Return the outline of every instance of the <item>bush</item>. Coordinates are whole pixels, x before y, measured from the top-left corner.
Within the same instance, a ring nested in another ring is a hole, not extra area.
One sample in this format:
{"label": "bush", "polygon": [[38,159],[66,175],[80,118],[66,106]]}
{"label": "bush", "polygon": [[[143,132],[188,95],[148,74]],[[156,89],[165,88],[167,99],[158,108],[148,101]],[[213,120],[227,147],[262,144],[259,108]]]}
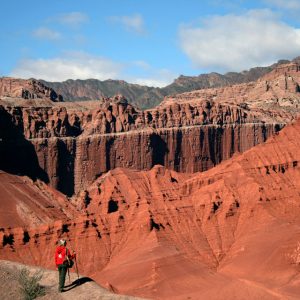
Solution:
{"label": "bush", "polygon": [[43,274],[42,271],[36,271],[31,277],[29,270],[25,268],[22,268],[18,276],[18,281],[21,294],[24,300],[31,300],[37,298],[38,296],[42,296],[45,295],[45,288],[40,285],[39,282],[42,278]]}

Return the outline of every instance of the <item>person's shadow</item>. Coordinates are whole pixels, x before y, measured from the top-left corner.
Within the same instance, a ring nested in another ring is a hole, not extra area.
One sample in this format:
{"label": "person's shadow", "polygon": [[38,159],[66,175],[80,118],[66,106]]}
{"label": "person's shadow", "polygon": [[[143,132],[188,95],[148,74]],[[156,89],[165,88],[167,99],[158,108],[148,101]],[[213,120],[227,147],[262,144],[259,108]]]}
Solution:
{"label": "person's shadow", "polygon": [[64,291],[68,291],[87,282],[89,282],[94,281],[90,278],[86,277],[81,277],[83,278],[80,278],[74,281],[70,284],[65,286],[64,289]]}

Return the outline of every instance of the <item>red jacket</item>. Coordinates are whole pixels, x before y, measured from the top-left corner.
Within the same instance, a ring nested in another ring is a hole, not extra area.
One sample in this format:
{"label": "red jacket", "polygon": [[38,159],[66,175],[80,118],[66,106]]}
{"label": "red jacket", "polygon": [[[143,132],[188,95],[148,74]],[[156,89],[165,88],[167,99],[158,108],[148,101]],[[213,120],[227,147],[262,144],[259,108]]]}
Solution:
{"label": "red jacket", "polygon": [[55,255],[55,262],[56,266],[57,266],[64,263],[67,259],[66,255],[67,257],[72,260],[75,256],[75,254],[71,254],[69,250],[64,246],[59,246],[56,248]]}

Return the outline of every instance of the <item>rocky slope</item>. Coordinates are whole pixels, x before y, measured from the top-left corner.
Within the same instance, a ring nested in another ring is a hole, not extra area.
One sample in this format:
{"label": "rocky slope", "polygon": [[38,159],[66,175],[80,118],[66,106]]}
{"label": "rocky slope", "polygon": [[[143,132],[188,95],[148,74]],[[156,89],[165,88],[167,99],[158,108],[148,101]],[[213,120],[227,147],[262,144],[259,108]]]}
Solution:
{"label": "rocky slope", "polygon": [[164,96],[160,88],[151,87],[138,85],[139,84],[131,84],[121,80],[108,80],[102,81],[95,79],[79,80],[70,80],[72,79],[62,82],[51,82],[40,80],[46,85],[51,87],[59,93],[63,95],[65,101],[75,101],[96,100],[105,97],[112,97],[118,94],[122,94],[128,99],[130,99],[132,104],[143,109],[154,107],[161,102]]}
{"label": "rocky slope", "polygon": [[[171,84],[167,86],[162,89],[165,96],[175,94],[196,90],[202,89],[222,87],[237,84],[250,82],[255,81],[267,73],[271,72],[274,69],[283,64],[289,63],[289,60],[281,60],[276,63],[270,66],[266,67],[260,67],[252,68],[249,70],[241,72],[229,72],[224,75],[217,73],[202,74],[198,76],[181,76],[178,78]],[[298,61],[297,58],[292,61]]]}
{"label": "rocky slope", "polygon": [[[34,182],[29,178],[25,176],[19,176],[0,171],[0,228],[11,227],[22,227],[26,228],[31,227],[35,227],[42,224],[52,222],[58,219],[65,221],[75,217],[78,213],[77,209],[67,200],[65,196],[56,190],[53,189],[40,180]],[[10,243],[9,239],[7,239],[7,243]]]}
{"label": "rocky slope", "polygon": [[40,81],[33,79],[26,80],[7,77],[0,77],[0,97],[4,97],[30,99],[44,98],[48,99],[52,101],[63,101],[63,97],[55,92],[53,89],[45,85]]}
{"label": "rocky slope", "polygon": [[130,99],[132,104],[143,109],[153,108],[161,102],[166,95],[176,94],[201,89],[226,86],[239,83],[243,83],[257,80],[258,78],[274,69],[279,65],[290,62],[286,60],[282,60],[268,67],[261,67],[255,68],[239,73],[233,72],[227,73],[223,75],[218,73],[202,74],[198,76],[181,76],[175,80],[172,84],[162,88],[158,88],[136,85],[138,84],[131,84],[124,81],[114,80],[110,80],[102,81],[94,79],[82,80],[69,80],[62,82],[53,82],[41,81],[46,85],[51,87],[63,96],[66,101],[71,101],[94,100],[104,97],[112,97],[117,94],[122,94],[128,99]]}
{"label": "rocky slope", "polygon": [[279,66],[256,81],[245,84],[232,85],[232,86],[216,89],[205,89],[181,94],[166,98],[161,104],[161,106],[165,106],[172,102],[181,103],[188,103],[198,101],[200,99],[208,101],[214,101],[218,103],[236,104],[252,112],[258,113],[262,111],[266,114],[277,117],[281,114],[283,115],[292,111],[298,110],[299,105],[300,81],[300,64],[295,62]]}
{"label": "rocky slope", "polygon": [[4,228],[0,235],[3,241],[11,234],[14,242],[9,245],[3,243],[0,247],[0,258],[53,267],[53,253],[56,241],[63,236],[69,240],[69,246],[76,249],[81,272],[101,283],[108,283],[119,292],[155,299],[220,299],[228,298],[245,299],[298,299],[300,294],[299,282],[300,277],[295,260],[299,238],[300,214],[299,202],[300,176],[300,121],[286,127],[267,142],[229,160],[204,173],[182,174],[157,166],[149,171],[137,171],[117,168],[100,177],[81,194],[73,203],[80,209],[85,211],[84,215],[67,222],[58,221],[36,229],[29,229],[28,234],[31,238],[27,243],[23,242],[24,228]]}

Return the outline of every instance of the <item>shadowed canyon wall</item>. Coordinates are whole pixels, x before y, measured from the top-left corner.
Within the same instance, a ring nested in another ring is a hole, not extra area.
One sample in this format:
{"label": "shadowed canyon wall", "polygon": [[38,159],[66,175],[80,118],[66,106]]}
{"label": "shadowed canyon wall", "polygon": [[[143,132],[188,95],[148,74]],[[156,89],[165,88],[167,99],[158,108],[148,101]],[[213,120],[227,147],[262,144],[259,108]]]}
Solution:
{"label": "shadowed canyon wall", "polygon": [[250,293],[252,299],[296,299],[299,294],[299,269],[289,261],[299,239],[299,204],[300,172],[299,164],[300,122],[285,128],[279,133],[265,143],[227,161],[204,173],[188,174],[178,173],[158,165],[149,171],[139,171],[117,168],[98,178],[87,190],[84,204],[79,196],[77,206],[83,213],[71,220],[60,220],[34,228],[3,228],[0,232],[0,249],[2,258],[50,267],[54,268],[53,255],[56,241],[62,237],[68,239],[68,246],[77,250],[79,271],[104,285],[109,283],[117,292],[137,295],[152,299],[185,299],[189,297],[196,299],[224,299],[223,286],[228,286],[226,299],[233,293],[239,295],[238,299],[247,299]]}
{"label": "shadowed canyon wall", "polygon": [[[133,168],[138,170],[149,169],[155,165],[160,164],[180,172],[194,172],[206,170],[229,158],[236,152],[242,152],[264,141],[274,133],[296,118],[300,110],[300,65],[294,62],[286,65],[281,65],[255,82],[214,89],[201,90],[165,98],[161,105],[153,109],[141,111],[130,105],[124,97],[104,98],[100,101],[88,102],[65,103],[44,101],[38,102],[28,99],[16,100],[0,99],[0,169],[17,174],[22,174],[41,179],[69,196],[84,189],[98,177],[109,170],[119,167]],[[27,82],[33,92],[48,95],[50,90],[33,82]],[[14,90],[11,79],[2,81],[1,90],[10,91],[14,95]],[[17,93],[21,92],[19,85],[17,84]]]}
{"label": "shadowed canyon wall", "polygon": [[236,152],[242,152],[264,141],[283,125],[278,123],[259,122],[251,112],[238,106],[216,104],[212,101],[200,101],[195,105],[173,103],[169,106],[147,111],[138,111],[127,103],[125,99],[116,97],[115,101],[108,100],[96,109],[84,111],[68,109],[59,106],[47,107],[4,107],[0,109],[1,118],[0,125],[1,151],[0,169],[17,174],[24,174],[34,178],[38,178],[48,183],[53,187],[70,196],[84,189],[102,174],[117,167],[124,167],[142,170],[152,168],[157,163],[180,172],[191,172],[204,171],[229,158]]}
{"label": "shadowed canyon wall", "polygon": [[[277,133],[281,127],[295,119],[300,107],[299,66],[293,65],[278,70],[255,83],[183,94],[168,98],[158,108],[140,112],[121,97],[91,103],[54,103],[32,99],[10,100],[0,101],[0,170],[0,246],[0,259],[7,259],[54,268],[53,255],[58,240],[65,237],[69,246],[77,251],[79,272],[116,291],[152,299],[250,299],[292,299],[300,299],[300,278],[299,267],[294,260],[299,258],[300,216],[300,122],[293,122]],[[68,195],[78,194],[69,199],[51,187],[57,188]],[[14,174],[28,174],[30,178]]]}

